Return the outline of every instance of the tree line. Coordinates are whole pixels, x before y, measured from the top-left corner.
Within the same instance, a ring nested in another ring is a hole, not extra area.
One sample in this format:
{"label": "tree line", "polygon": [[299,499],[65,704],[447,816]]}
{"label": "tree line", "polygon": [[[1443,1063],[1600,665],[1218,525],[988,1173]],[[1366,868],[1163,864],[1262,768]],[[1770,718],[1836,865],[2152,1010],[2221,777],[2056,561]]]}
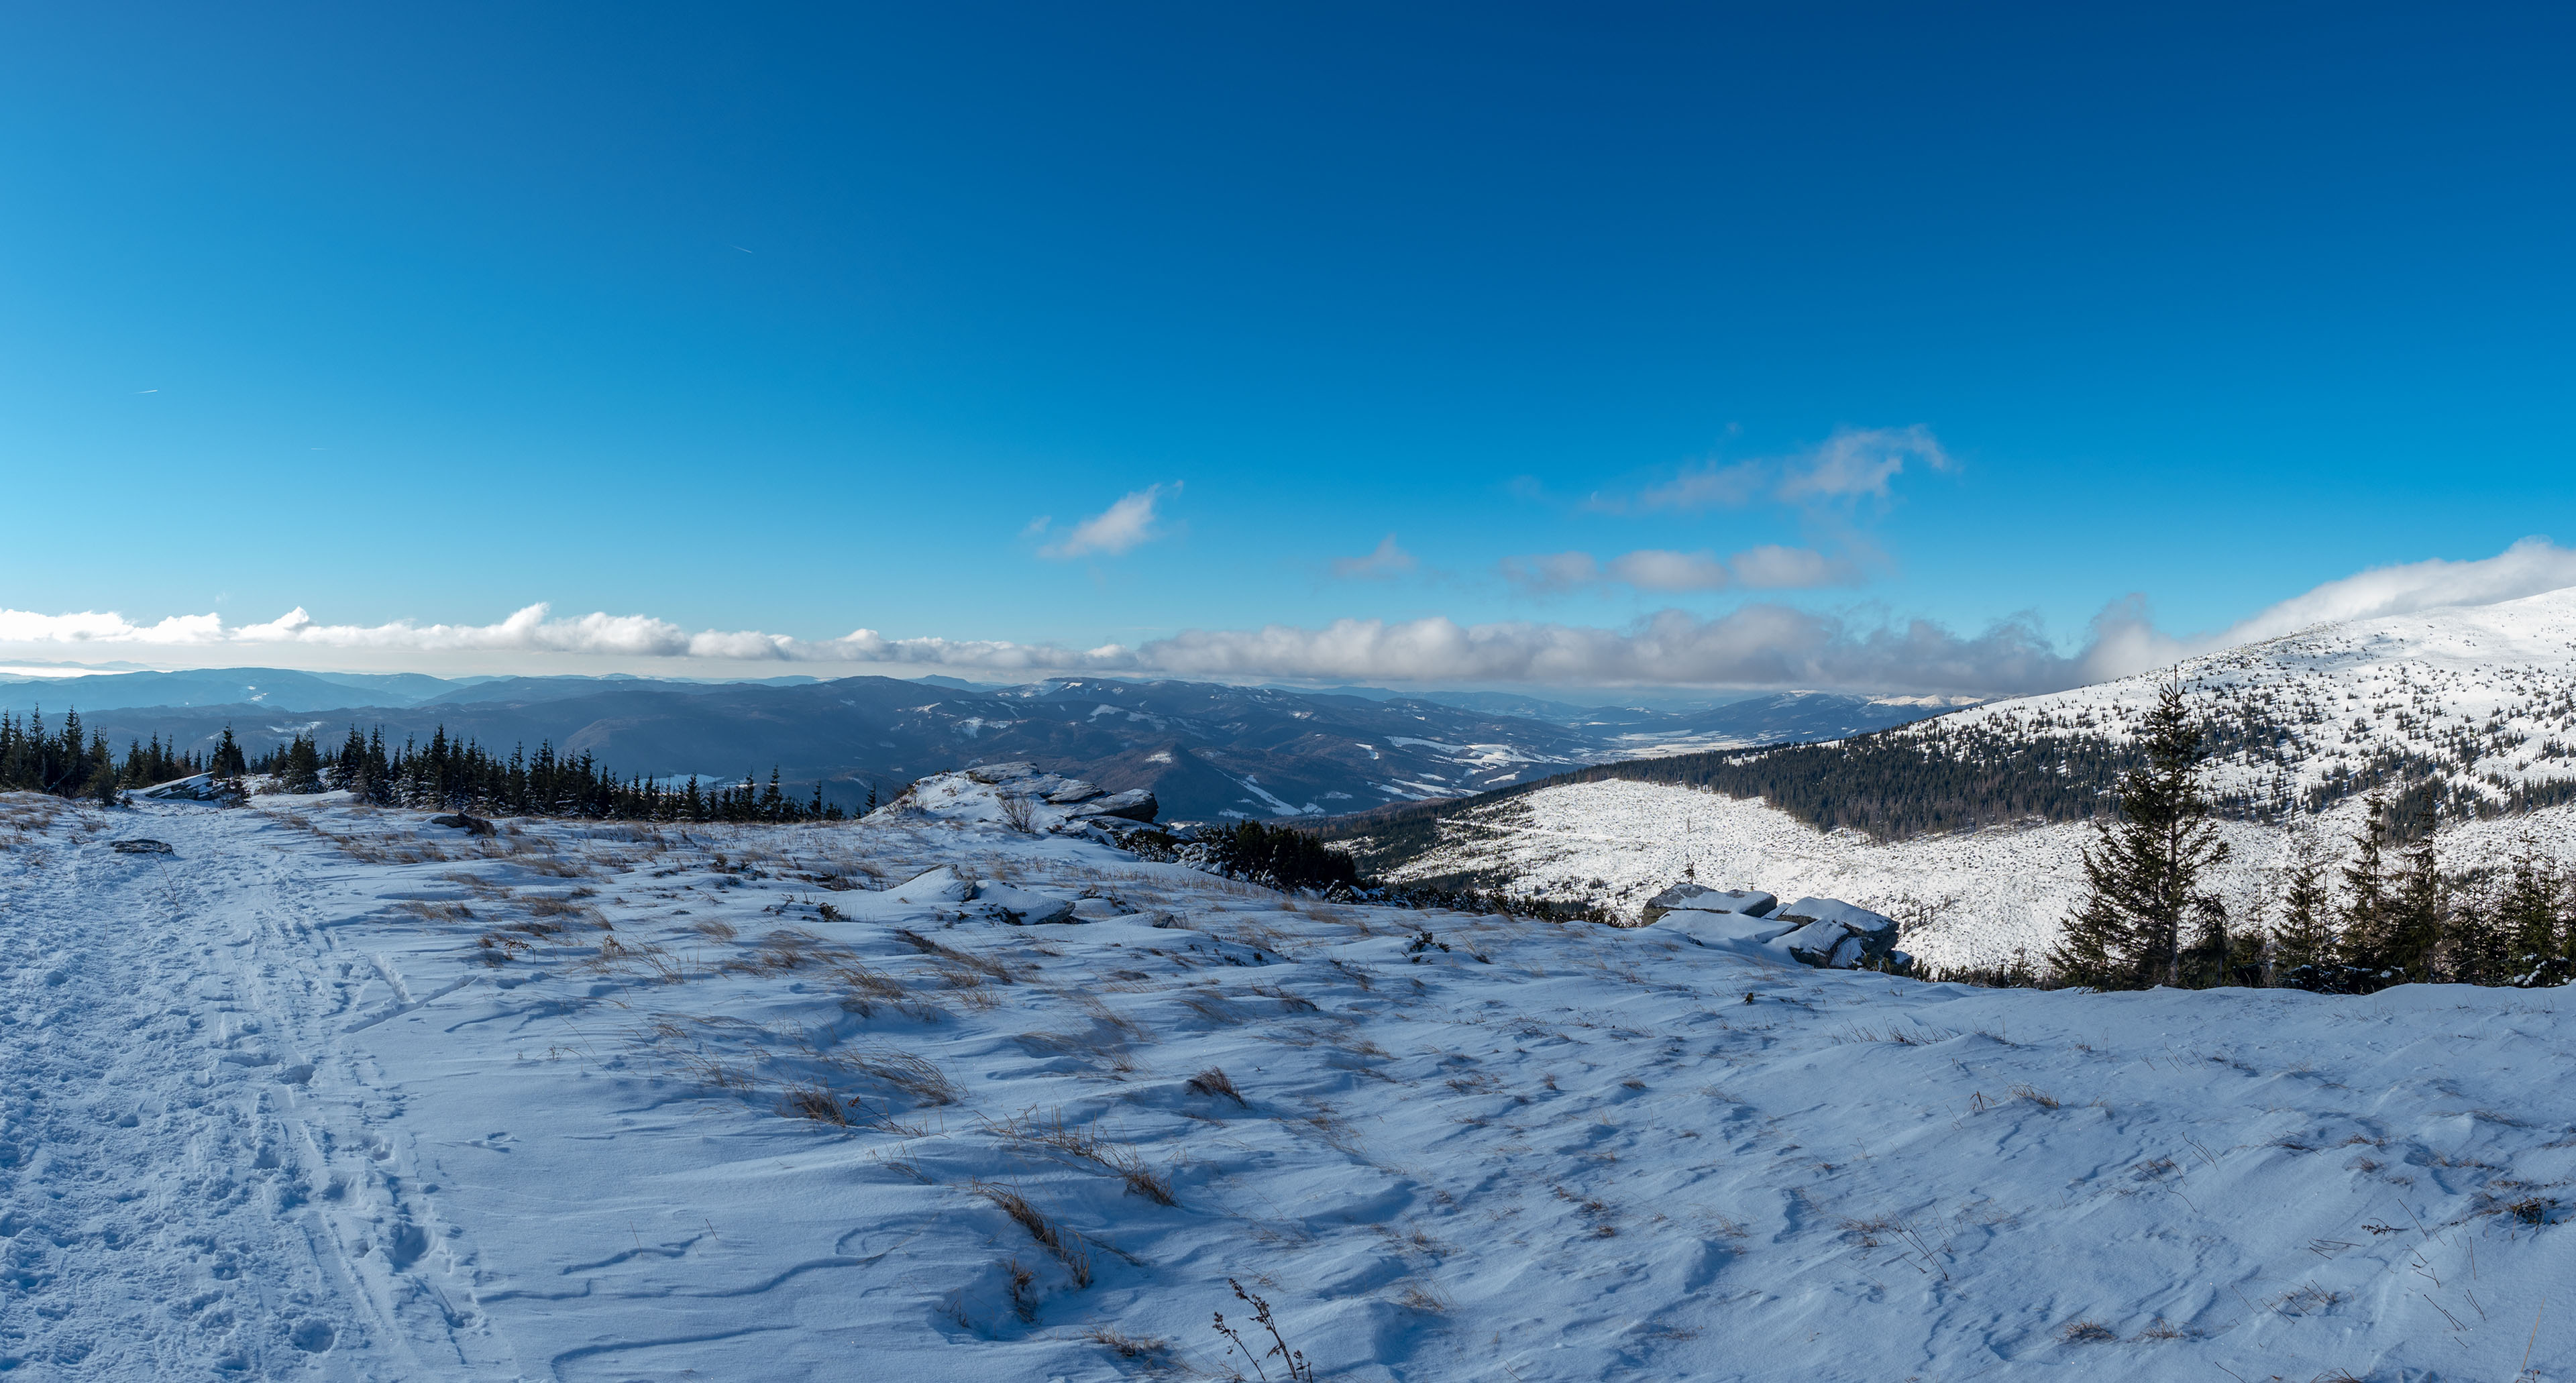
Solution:
{"label": "tree line", "polygon": [[38,792],[66,798],[112,801],[124,791],[208,772],[207,761],[179,750],[176,744],[164,745],[157,734],[147,743],[133,742],[121,762],[101,735],[86,732],[76,709],[66,714],[59,731],[47,731],[41,710],[34,710],[22,721],[0,712],[0,791]]}
{"label": "tree line", "polygon": [[[2576,965],[2576,891],[2559,868],[2530,845],[2504,870],[2447,871],[2438,856],[2434,832],[2446,794],[2431,790],[2367,794],[2363,824],[2341,862],[2305,848],[2284,882],[2275,920],[2237,919],[2201,884],[2230,853],[2213,824],[2217,809],[2198,784],[2208,738],[2176,682],[2163,687],[2135,745],[2140,761],[2120,778],[2113,812],[2099,819],[2082,859],[2087,891],[2040,977],[2025,967],[1987,978],[2117,989],[2274,985],[2334,993],[2364,993],[2410,981],[2534,987],[2566,984]],[[2389,847],[2401,821],[2411,844],[2394,859]]]}
{"label": "tree line", "polygon": [[[296,794],[342,789],[369,803],[503,816],[544,816],[670,822],[793,822],[845,819],[841,807],[824,801],[819,781],[806,801],[785,793],[776,767],[763,787],[748,772],[739,783],[703,783],[693,776],[676,786],[612,773],[586,752],[568,756],[543,743],[532,753],[515,746],[506,757],[436,728],[428,743],[387,744],[381,726],[364,735],[353,725],[335,752],[324,752],[317,736],[301,735],[256,756],[248,755],[228,726],[207,754],[184,753],[158,738],[132,744],[120,762],[100,735],[85,734],[77,711],[67,713],[59,730],[47,731],[40,711],[21,721],[0,713],[0,791],[30,791],[114,803],[126,791],[207,773],[235,796],[252,776],[267,777],[273,790]],[[863,815],[877,800],[872,787]]]}

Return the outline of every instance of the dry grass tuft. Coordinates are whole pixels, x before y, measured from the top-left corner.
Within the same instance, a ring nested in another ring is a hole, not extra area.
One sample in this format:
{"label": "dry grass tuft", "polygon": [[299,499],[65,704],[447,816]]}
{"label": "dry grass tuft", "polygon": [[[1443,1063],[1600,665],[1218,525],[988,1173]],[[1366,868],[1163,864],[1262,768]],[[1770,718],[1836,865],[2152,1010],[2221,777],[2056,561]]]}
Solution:
{"label": "dry grass tuft", "polygon": [[1004,961],[957,950],[907,928],[896,928],[893,936],[938,961],[942,961],[971,970],[984,977],[1005,985],[1015,983],[1012,967]]}
{"label": "dry grass tuft", "polygon": [[1243,1097],[1227,1074],[1220,1067],[1210,1067],[1190,1078],[1184,1087],[1190,1092],[1205,1096],[1221,1096],[1231,1099],[1240,1107],[1248,1109],[1248,1101]]}
{"label": "dry grass tuft", "polygon": [[900,982],[855,960],[846,960],[834,968],[833,974],[848,990],[841,1002],[843,1007],[864,1017],[873,1016],[875,1000],[902,1004],[909,994]]}
{"label": "dry grass tuft", "polygon": [[782,1097],[781,1112],[789,1117],[802,1118],[846,1128],[849,1122],[847,1112],[836,1094],[819,1083],[789,1088]]}
{"label": "dry grass tuft", "polygon": [[1248,992],[1252,994],[1273,999],[1279,1002],[1284,1013],[1293,1014],[1320,1012],[1320,1006],[1312,1001],[1278,986],[1253,985]]}
{"label": "dry grass tuft", "polygon": [[1166,1339],[1130,1336],[1108,1327],[1095,1325],[1082,1330],[1080,1337],[1103,1347],[1122,1360],[1137,1364],[1154,1373],[1177,1371],[1179,1366],[1173,1356],[1173,1345]]}
{"label": "dry grass tuft", "polygon": [[1177,1205],[1168,1176],[1152,1170],[1132,1148],[1106,1139],[1089,1126],[1067,1126],[1059,1109],[1042,1120],[1032,1111],[1010,1120],[985,1120],[986,1131],[1010,1141],[1047,1148],[1090,1163],[1121,1177],[1129,1194],[1139,1195],[1161,1206]]}
{"label": "dry grass tuft", "polygon": [[2058,1333],[2060,1340],[2070,1344],[2116,1342],[2119,1338],[2115,1331],[2095,1321],[2088,1319],[2079,1319],[2065,1324]]}
{"label": "dry grass tuft", "polygon": [[2061,1103],[2058,1099],[2027,1084],[2016,1084],[2009,1088],[2008,1093],[2015,1098],[2027,1101],[2045,1109],[2054,1110],[2061,1107]]}
{"label": "dry grass tuft", "polygon": [[1090,1259],[1082,1236],[1051,1221],[1014,1188],[994,1183],[977,1181],[969,1183],[969,1189],[998,1207],[1031,1235],[1032,1239],[1062,1261],[1078,1288],[1087,1288],[1092,1282]]}
{"label": "dry grass tuft", "polygon": [[961,1095],[959,1088],[927,1059],[895,1049],[879,1046],[823,1058],[905,1093],[917,1104],[937,1106],[956,1103]]}
{"label": "dry grass tuft", "polygon": [[1184,991],[1177,996],[1182,1004],[1212,1025],[1223,1026],[1241,1022],[1246,1015],[1217,991]]}

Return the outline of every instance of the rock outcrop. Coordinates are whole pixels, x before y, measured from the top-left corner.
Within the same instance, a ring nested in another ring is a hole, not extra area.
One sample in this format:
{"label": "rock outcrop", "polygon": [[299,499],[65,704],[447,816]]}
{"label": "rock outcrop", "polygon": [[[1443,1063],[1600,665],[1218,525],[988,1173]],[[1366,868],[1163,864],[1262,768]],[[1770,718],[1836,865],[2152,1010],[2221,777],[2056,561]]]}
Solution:
{"label": "rock outcrop", "polygon": [[1159,810],[1159,804],[1151,790],[1132,789],[1079,804],[1069,809],[1068,818],[1076,821],[1093,818],[1112,817],[1141,822],[1153,822]]}
{"label": "rock outcrop", "polygon": [[1683,883],[1664,890],[1648,901],[1642,912],[1642,923],[1651,925],[1668,913],[1680,911],[1735,914],[1755,918],[1767,916],[1778,903],[1774,895],[1752,890],[1721,890],[1694,883]]}
{"label": "rock outcrop", "polygon": [[1801,899],[1778,912],[1779,921],[1798,923],[1797,928],[1779,939],[1794,960],[1822,968],[1854,969],[1893,955],[1898,929],[1894,919],[1838,900],[1810,897]]}

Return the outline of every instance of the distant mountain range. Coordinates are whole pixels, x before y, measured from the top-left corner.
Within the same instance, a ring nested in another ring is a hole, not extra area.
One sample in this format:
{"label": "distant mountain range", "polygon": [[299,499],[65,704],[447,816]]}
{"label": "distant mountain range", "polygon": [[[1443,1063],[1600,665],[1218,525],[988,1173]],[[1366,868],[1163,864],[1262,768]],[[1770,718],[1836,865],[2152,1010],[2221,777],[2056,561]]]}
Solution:
{"label": "distant mountain range", "polygon": [[42,706],[51,725],[69,708],[117,746],[156,734],[200,750],[229,726],[255,753],[296,734],[319,735],[327,748],[352,726],[423,741],[438,729],[500,749],[546,743],[633,776],[765,779],[774,765],[801,795],[820,782],[827,798],[852,807],[931,772],[1022,758],[1117,790],[1151,788],[1171,818],[1328,816],[1401,802],[1469,795],[1612,759],[1840,736],[1902,723],[1947,709],[1945,704],[1795,692],[1685,709],[1586,707],[1497,693],[1402,694],[1372,689],[1317,691],[1166,681],[1058,679],[1018,686],[977,685],[952,678],[780,678],[754,682],[695,682],[619,676],[438,678],[417,674],[344,674],[249,668],[60,678],[0,678],[0,707],[22,716]]}

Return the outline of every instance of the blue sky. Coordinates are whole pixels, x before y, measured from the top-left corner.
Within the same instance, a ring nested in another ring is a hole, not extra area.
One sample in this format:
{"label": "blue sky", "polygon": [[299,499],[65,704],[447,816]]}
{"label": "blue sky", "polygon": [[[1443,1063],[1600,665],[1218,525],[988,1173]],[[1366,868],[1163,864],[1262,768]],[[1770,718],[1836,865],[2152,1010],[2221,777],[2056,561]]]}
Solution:
{"label": "blue sky", "polygon": [[[0,26],[0,470],[54,521],[13,524],[0,582],[0,655],[46,660],[699,672],[787,652],[820,668],[1077,666],[1251,677],[1603,685],[1645,680],[2000,690],[2077,675],[2096,615],[2113,606],[2184,642],[2371,567],[2499,559],[2518,538],[2569,532],[2574,90],[2558,68],[2576,28],[2563,10],[2299,5],[2068,13],[2064,7],[961,6],[861,8],[16,6]],[[297,608],[310,618],[245,646],[175,616],[257,628]],[[2523,548],[2524,587],[2566,564]],[[693,644],[670,630],[777,635]]]}

